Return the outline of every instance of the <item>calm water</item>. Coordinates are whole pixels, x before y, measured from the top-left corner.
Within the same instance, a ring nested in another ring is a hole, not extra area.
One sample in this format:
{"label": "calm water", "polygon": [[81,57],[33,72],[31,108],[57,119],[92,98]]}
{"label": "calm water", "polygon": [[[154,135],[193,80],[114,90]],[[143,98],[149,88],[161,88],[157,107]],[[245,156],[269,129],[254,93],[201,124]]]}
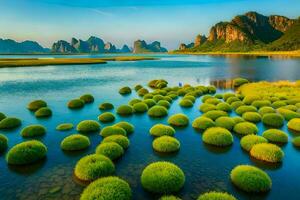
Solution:
{"label": "calm water", "polygon": [[[0,69],[0,111],[5,113],[9,116],[15,116],[21,118],[23,123],[21,127],[12,131],[2,131],[9,139],[9,147],[24,140],[19,134],[21,129],[27,125],[39,123],[47,127],[48,131],[44,137],[39,138],[48,148],[47,159],[31,166],[19,168],[8,166],[5,161],[5,155],[0,155],[0,199],[78,199],[84,186],[75,180],[72,173],[76,162],[83,156],[94,152],[95,148],[102,140],[101,136],[97,133],[88,135],[92,144],[88,150],[75,153],[66,153],[60,150],[61,139],[77,131],[59,132],[55,130],[56,125],[65,122],[77,123],[85,119],[95,119],[101,113],[98,109],[98,104],[104,101],[110,101],[116,106],[127,103],[130,99],[136,97],[134,93],[129,96],[123,97],[117,93],[120,86],[140,84],[145,85],[151,79],[163,78],[169,81],[170,85],[178,85],[178,82],[207,85],[213,80],[242,76],[254,80],[276,80],[285,79],[294,80],[299,79],[300,69],[300,59],[271,59],[267,57],[234,57],[154,55],[162,59],[155,61],[127,62],[110,62],[104,65],[56,66]],[[182,129],[177,129],[175,137],[181,141],[181,149],[177,154],[166,156],[159,155],[152,150],[152,144],[153,138],[149,136],[148,130],[156,123],[166,123],[167,119],[152,119],[146,114],[127,117],[117,117],[115,122],[124,120],[134,124],[136,128],[135,133],[129,136],[131,145],[122,158],[116,162],[116,174],[129,182],[133,191],[134,199],[155,199],[159,197],[148,193],[143,190],[140,183],[140,176],[143,168],[152,162],[162,160],[170,161],[181,167],[186,176],[186,183],[182,191],[177,194],[184,199],[196,199],[199,194],[211,190],[227,191],[240,199],[299,199],[300,183],[299,171],[300,167],[300,151],[294,148],[290,142],[294,135],[290,133],[289,143],[282,147],[285,153],[285,157],[283,163],[279,165],[266,165],[250,159],[247,153],[242,151],[239,144],[239,138],[235,136],[234,143],[230,148],[220,151],[202,143],[201,134],[193,130],[192,126]],[[272,190],[268,193],[261,195],[253,195],[244,193],[232,186],[229,177],[231,169],[239,164],[250,164],[258,166],[265,170],[271,177],[273,182]],[[48,119],[37,119],[26,108],[27,102],[39,98],[46,100],[53,111],[53,116]],[[67,101],[88,92],[95,96],[95,102],[78,111],[71,111],[66,106]],[[178,106],[178,101],[173,102],[169,115],[181,112],[187,114],[191,121],[201,114],[197,109],[201,102],[199,98],[192,109],[183,109]],[[260,134],[266,129],[259,122]],[[282,129],[288,132],[286,124]],[[103,55],[93,55],[93,57],[103,57]]]}

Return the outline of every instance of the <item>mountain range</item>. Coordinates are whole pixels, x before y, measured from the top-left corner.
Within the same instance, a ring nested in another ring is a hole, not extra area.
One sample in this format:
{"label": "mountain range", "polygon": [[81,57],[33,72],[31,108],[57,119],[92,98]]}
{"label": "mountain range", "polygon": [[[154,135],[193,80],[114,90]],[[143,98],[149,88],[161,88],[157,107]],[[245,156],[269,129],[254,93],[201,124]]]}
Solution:
{"label": "mountain range", "polygon": [[0,37],[0,53],[8,54],[13,53],[46,53],[50,52],[50,49],[45,48],[41,46],[41,45],[34,41],[29,41],[17,42],[13,40],[9,39],[1,39]]}

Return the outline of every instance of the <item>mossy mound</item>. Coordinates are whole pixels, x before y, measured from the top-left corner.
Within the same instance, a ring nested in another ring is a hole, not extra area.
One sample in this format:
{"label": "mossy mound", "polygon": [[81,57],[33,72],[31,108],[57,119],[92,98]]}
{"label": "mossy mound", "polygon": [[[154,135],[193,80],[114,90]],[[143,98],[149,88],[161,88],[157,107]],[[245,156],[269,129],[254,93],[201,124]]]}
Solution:
{"label": "mossy mound", "polygon": [[218,104],[217,103],[216,109],[219,110],[227,112],[231,112],[232,110],[232,108],[228,103],[222,102]]}
{"label": "mossy mound", "polygon": [[253,101],[251,105],[257,108],[258,109],[262,107],[269,106],[271,106],[271,102],[268,100],[256,100],[258,101]]}
{"label": "mossy mound", "polygon": [[152,127],[149,132],[150,132],[151,135],[156,137],[165,136],[173,136],[175,133],[175,129],[172,127],[167,125],[161,124],[157,124],[153,126]]}
{"label": "mossy mound", "polygon": [[202,117],[202,116],[197,118],[193,121],[192,126],[194,128],[200,130],[206,130],[208,128],[213,127],[215,126],[215,122],[211,119],[206,117]]}
{"label": "mossy mound", "polygon": [[129,147],[130,143],[129,139],[125,136],[121,135],[110,135],[112,136],[105,137],[102,142],[104,143],[107,142],[114,142],[118,144],[124,148],[122,149],[127,149]]}
{"label": "mossy mound", "polygon": [[214,97],[219,99],[223,99],[223,94],[217,93],[219,94],[215,94]]}
{"label": "mossy mound", "polygon": [[236,124],[233,129],[234,131],[235,132],[242,135],[256,134],[258,133],[258,129],[256,125],[250,122],[241,122],[237,124]]}
{"label": "mossy mound", "polygon": [[194,104],[196,100],[196,99],[197,98],[191,95],[185,95],[182,100],[189,100],[193,102]]}
{"label": "mossy mound", "polygon": [[6,156],[6,159],[8,164],[17,165],[23,165],[30,164],[42,159],[46,156],[47,151],[47,147],[42,143],[36,140],[30,140],[32,141],[28,141],[20,143],[16,145],[10,149]]}
{"label": "mossy mound", "polygon": [[234,88],[235,87],[239,87],[245,84],[249,83],[249,81],[247,79],[243,78],[235,78],[233,81]]}
{"label": "mossy mound", "polygon": [[167,87],[168,82],[166,80],[160,79],[162,80],[151,80],[148,84],[148,86],[155,89],[159,89]]}
{"label": "mossy mound", "polygon": [[245,122],[245,121],[242,117],[236,116],[231,118],[234,120],[235,124],[237,124],[241,122]]}
{"label": "mossy mound", "polygon": [[201,100],[203,103],[210,98],[215,98],[213,96],[209,95],[206,95],[202,96]]}
{"label": "mossy mound", "polygon": [[56,128],[56,130],[61,131],[65,131],[73,129],[74,125],[71,123],[61,123],[63,124],[59,124]]}
{"label": "mossy mound", "polygon": [[113,175],[115,171],[115,167],[113,163],[110,159],[105,156],[97,154],[91,154],[93,155],[88,155],[81,158],[76,164],[74,171],[75,176],[79,179],[83,181],[92,181],[102,177]]}
{"label": "mossy mound", "polygon": [[137,85],[135,85],[134,90],[137,91],[141,89],[142,87],[143,89],[143,86],[139,84]]}
{"label": "mossy mound", "polygon": [[148,108],[150,108],[154,106],[155,104],[156,106],[156,102],[152,99],[146,99],[142,101],[147,104]]}
{"label": "mossy mound", "polygon": [[47,107],[47,103],[43,100],[35,100],[31,102],[27,105],[27,108],[31,111],[35,111],[43,107]]}
{"label": "mossy mound", "polygon": [[131,93],[132,92],[130,87],[126,86],[124,87],[123,87],[119,89],[119,93],[122,95],[126,95]]}
{"label": "mossy mound", "polygon": [[257,112],[257,108],[253,106],[249,106],[246,105],[238,107],[235,111],[238,115],[241,115],[246,112]]}
{"label": "mossy mound", "polygon": [[208,192],[200,195],[197,199],[198,200],[235,200],[237,199],[233,196],[225,192],[218,192],[210,191],[212,192]]}
{"label": "mossy mound", "polygon": [[120,105],[117,109],[117,114],[125,116],[125,115],[129,115],[133,114],[133,108],[131,106],[127,105]]}
{"label": "mossy mound", "polygon": [[228,130],[232,130],[236,123],[235,122],[232,118],[228,117],[218,117],[220,118],[216,119],[215,123],[217,127],[221,127],[226,129]]}
{"label": "mossy mound", "polygon": [[208,129],[207,129],[202,136],[202,140],[207,144],[222,147],[231,145],[233,142],[233,137],[231,133],[227,129],[219,127],[212,127]]}
{"label": "mossy mound", "polygon": [[262,144],[257,144],[252,147],[250,151],[250,155],[255,158],[259,160],[260,160],[273,163],[281,162],[284,156],[284,152],[281,149],[281,148],[274,144],[266,143],[260,143]]}
{"label": "mossy mound", "polygon": [[[237,96],[233,93],[224,93],[223,96],[224,101],[226,101],[230,98],[232,97],[236,97]],[[230,104],[230,103],[229,102],[229,104]]]}
{"label": "mossy mound", "polygon": [[295,137],[292,141],[293,145],[296,147],[300,147],[300,136]]}
{"label": "mossy mound", "polygon": [[258,111],[258,112],[261,116],[265,116],[263,115],[271,113],[276,113],[275,109],[271,107],[265,106],[266,107],[261,107]]}
{"label": "mossy mound", "polygon": [[168,109],[170,108],[171,104],[166,100],[161,100],[157,102],[157,105],[162,106]]}
{"label": "mossy mound", "polygon": [[5,117],[6,119],[6,115],[4,113],[0,112],[0,121],[4,119]]}
{"label": "mossy mound", "polygon": [[173,99],[172,98],[168,96],[164,96],[164,99],[162,100],[165,100],[169,102],[170,103],[174,102],[173,101]]}
{"label": "mossy mound", "polygon": [[77,126],[77,131],[85,133],[94,132],[101,130],[100,129],[100,125],[97,121],[93,120],[83,120],[85,121],[81,121]]}
{"label": "mossy mound", "polygon": [[287,109],[282,108],[278,108],[280,109],[277,109],[278,113],[280,113],[285,119],[289,121],[290,120],[296,118],[300,118],[300,113],[295,112]]}
{"label": "mossy mound", "polygon": [[79,99],[73,99],[69,101],[67,105],[69,107],[67,108],[74,109],[79,109],[85,106],[83,105],[85,104],[83,100]]}
{"label": "mossy mound", "polygon": [[132,198],[132,194],[131,189],[128,183],[125,181],[117,177],[105,177],[96,180],[86,187],[81,195],[80,200],[99,200],[97,199],[106,200],[131,200]]}
{"label": "mossy mound", "polygon": [[224,116],[228,116],[228,113],[220,110],[213,110],[209,111],[203,114],[204,117],[207,117],[213,120],[215,120],[220,117]]}
{"label": "mossy mound", "polygon": [[187,99],[182,99],[179,103],[180,106],[183,107],[193,107],[193,102],[191,100]]}
{"label": "mossy mound", "polygon": [[103,113],[98,116],[98,120],[105,123],[107,122],[111,122],[115,120],[115,117],[113,113],[109,112],[104,112],[106,113]]}
{"label": "mossy mound", "polygon": [[108,102],[103,102],[105,103],[100,104],[98,108],[100,109],[98,110],[104,110],[102,111],[109,110],[110,110],[114,108],[114,105]]}
{"label": "mossy mound", "polygon": [[32,137],[41,136],[46,134],[46,128],[44,126],[40,125],[30,125],[28,126],[23,129],[22,128],[21,135],[23,137]]}
{"label": "mossy mound", "polygon": [[231,172],[230,176],[231,180],[235,186],[236,186],[240,189],[247,192],[255,192],[253,193],[265,192],[271,189],[272,185],[272,182],[270,178],[267,173],[256,167],[247,165],[239,165],[234,168]]}
{"label": "mossy mound", "polygon": [[179,167],[172,163],[168,162],[156,162],[149,164],[143,171],[141,177],[141,182],[143,187],[147,190],[154,193],[159,193],[166,194],[179,191],[183,186],[185,182],[185,176],[183,172]]}
{"label": "mossy mound", "polygon": [[242,118],[249,122],[256,123],[260,122],[261,120],[261,115],[259,113],[255,112],[245,112],[244,114],[243,112]]}
{"label": "mossy mound", "polygon": [[145,100],[148,99],[152,99],[154,95],[150,93],[146,94],[143,96],[144,101]]}
{"label": "mossy mound", "polygon": [[133,125],[130,123],[123,121],[117,123],[113,126],[116,126],[122,128],[126,131],[127,135],[133,133],[135,128],[134,125]]}
{"label": "mossy mound", "polygon": [[234,96],[232,96],[226,99],[224,99],[225,102],[229,104],[232,104],[234,102],[241,101],[238,97]]}
{"label": "mossy mound", "polygon": [[1,134],[0,135],[0,153],[4,152],[7,148],[8,146],[8,139],[5,135]]}
{"label": "mossy mound", "polygon": [[161,197],[160,196],[159,200],[182,200],[182,199],[173,195],[165,195]]}
{"label": "mossy mound", "polygon": [[21,126],[21,120],[17,118],[11,117],[7,117],[0,121],[0,129],[11,129]]}
{"label": "mossy mound", "polygon": [[214,105],[216,105],[222,102],[220,101],[222,100],[220,100],[216,98],[213,97],[208,99],[204,102],[206,103]]}
{"label": "mossy mound", "polygon": [[257,144],[264,143],[268,143],[268,140],[265,138],[261,136],[255,135],[247,135],[241,138],[243,139],[240,140],[240,144],[243,149],[247,151],[250,151],[253,146]]}
{"label": "mossy mound", "polygon": [[189,119],[186,115],[179,113],[180,114],[175,114],[169,117],[168,122],[170,125],[179,127],[183,127],[188,125],[189,123]]}
{"label": "mossy mound", "polygon": [[152,145],[152,146],[155,151],[165,153],[169,153],[178,151],[180,148],[180,143],[176,138],[169,136],[165,136],[167,135],[156,138],[153,142]]}
{"label": "mossy mound", "polygon": [[155,95],[154,95],[152,99],[156,102],[160,102],[159,101],[164,99],[164,96],[159,94]]}
{"label": "mossy mound", "polygon": [[262,135],[265,138],[269,141],[275,143],[287,143],[288,141],[288,135],[283,131],[276,129],[267,129],[269,130],[264,131]]}
{"label": "mossy mound", "polygon": [[284,124],[284,118],[280,115],[276,113],[268,113],[264,115],[262,119],[263,124],[267,126],[278,128],[282,127]]}
{"label": "mossy mound", "polygon": [[279,100],[280,101],[276,101],[272,103],[272,107],[276,109],[287,105],[288,104],[283,101]]}
{"label": "mossy mound", "polygon": [[100,135],[103,137],[107,137],[113,135],[121,135],[125,136],[127,135],[126,131],[122,128],[118,126],[107,126],[105,127],[101,130]]}
{"label": "mossy mound", "polygon": [[246,95],[243,100],[243,102],[247,105],[251,105],[254,101],[261,100],[260,96],[256,95]]}
{"label": "mossy mound", "polygon": [[298,107],[294,105],[287,105],[283,107],[282,108],[296,112],[298,109]]}
{"label": "mossy mound", "polygon": [[43,107],[39,109],[35,112],[35,116],[38,118],[46,118],[52,116],[52,110],[50,108],[46,107]]}
{"label": "mossy mound", "polygon": [[84,100],[85,105],[86,104],[94,102],[94,98],[93,95],[89,94],[85,94],[81,96],[80,97],[80,98],[83,102]]}
{"label": "mossy mound", "polygon": [[100,154],[106,156],[112,160],[115,160],[121,157],[124,153],[124,149],[118,143],[114,142],[104,142],[97,146],[96,150],[96,154]]}
{"label": "mossy mound", "polygon": [[139,113],[143,113],[148,111],[148,105],[147,104],[143,102],[141,102],[134,104],[133,107],[134,112]]}
{"label": "mossy mound", "polygon": [[90,142],[89,138],[83,135],[79,134],[75,134],[68,136],[63,139],[60,146],[62,147],[60,148],[66,151],[76,151],[85,149],[89,147],[90,146]]}
{"label": "mossy mound", "polygon": [[142,102],[142,100],[140,99],[138,99],[134,98],[136,99],[132,99],[127,103],[131,106],[132,106],[137,103]]}
{"label": "mossy mound", "polygon": [[199,110],[203,113],[205,113],[209,111],[216,110],[216,108],[217,110],[216,105],[205,103],[204,103],[200,105]]}
{"label": "mossy mound", "polygon": [[245,104],[241,101],[236,101],[230,104],[233,109],[235,110],[239,108],[240,106],[244,106]]}
{"label": "mossy mound", "polygon": [[294,118],[296,119],[291,119],[288,123],[287,125],[289,129],[297,132],[300,132],[300,119],[298,118]]}
{"label": "mossy mound", "polygon": [[138,93],[138,95],[142,97],[150,92],[145,88],[140,88],[142,89],[139,89],[137,93]]}
{"label": "mossy mound", "polygon": [[151,117],[157,117],[155,118],[163,117],[167,115],[168,115],[168,111],[165,107],[157,105],[156,105],[152,107],[148,110],[148,115]]}

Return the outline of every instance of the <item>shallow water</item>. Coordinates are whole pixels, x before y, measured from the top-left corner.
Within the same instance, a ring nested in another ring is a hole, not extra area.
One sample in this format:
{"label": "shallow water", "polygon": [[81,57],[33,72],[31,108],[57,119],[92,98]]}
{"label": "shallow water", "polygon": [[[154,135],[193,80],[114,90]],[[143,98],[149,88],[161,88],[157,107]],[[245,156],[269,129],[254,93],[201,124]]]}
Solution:
{"label": "shallow water", "polygon": [[[176,85],[180,82],[194,84],[207,84],[216,79],[226,79],[243,76],[252,80],[276,80],[285,79],[294,80],[299,79],[300,69],[300,59],[273,59],[266,57],[227,57],[160,55],[155,54],[162,60],[133,62],[109,62],[104,65],[85,65],[34,67],[0,69],[0,112],[4,112],[9,116],[15,116],[22,119],[22,127],[11,131],[2,131],[9,139],[9,147],[24,140],[19,134],[21,129],[27,125],[38,123],[42,124],[48,128],[47,134],[39,139],[48,146],[47,159],[33,165],[21,168],[8,166],[4,160],[5,155],[0,155],[0,199],[78,199],[84,185],[73,178],[73,169],[77,161],[83,156],[94,152],[95,147],[103,140],[98,133],[88,134],[92,144],[88,150],[75,153],[65,153],[60,148],[60,143],[63,138],[77,131],[59,132],[55,130],[56,125],[65,122],[77,123],[85,119],[95,119],[101,113],[98,109],[98,104],[104,101],[110,101],[116,106],[127,103],[135,94],[124,97],[118,94],[118,89],[125,85],[146,84],[151,79],[163,78],[169,81],[170,85]],[[169,156],[156,154],[152,149],[152,143],[153,139],[148,133],[151,126],[157,123],[166,123],[167,118],[159,119],[150,119],[147,114],[124,117],[117,116],[116,121],[124,120],[134,124],[136,128],[134,133],[129,136],[131,145],[122,158],[116,162],[116,174],[129,182],[133,191],[134,199],[157,199],[158,197],[143,190],[140,183],[140,176],[143,168],[153,161],[163,160],[170,161],[178,165],[185,172],[186,178],[185,187],[177,194],[184,199],[196,199],[199,194],[211,190],[226,191],[241,199],[299,199],[300,183],[298,172],[300,168],[300,150],[295,149],[291,144],[291,140],[295,135],[288,132],[286,125],[281,129],[289,133],[289,143],[282,147],[285,153],[285,157],[283,163],[279,165],[269,165],[250,159],[247,153],[241,150],[238,137],[234,135],[234,144],[229,148],[221,150],[202,144],[201,133],[196,132],[191,126],[177,130],[175,137],[181,142],[181,148],[179,152]],[[268,193],[259,195],[249,194],[240,191],[231,184],[229,177],[231,169],[239,164],[250,164],[258,166],[266,171],[272,179],[273,183],[272,190]],[[37,119],[26,108],[27,102],[38,98],[46,100],[53,111],[53,116],[48,119]],[[88,92],[95,96],[95,102],[77,111],[69,110],[66,106],[67,101]],[[184,109],[178,106],[178,100],[173,102],[169,115],[181,112],[187,114],[191,121],[201,114],[197,109],[201,102],[199,98],[192,109]],[[260,135],[265,129],[259,122]],[[103,55],[93,55],[93,57],[103,57]],[[103,127],[111,124],[102,124]],[[86,54],[80,57],[88,57]],[[223,92],[228,90],[218,90]]]}

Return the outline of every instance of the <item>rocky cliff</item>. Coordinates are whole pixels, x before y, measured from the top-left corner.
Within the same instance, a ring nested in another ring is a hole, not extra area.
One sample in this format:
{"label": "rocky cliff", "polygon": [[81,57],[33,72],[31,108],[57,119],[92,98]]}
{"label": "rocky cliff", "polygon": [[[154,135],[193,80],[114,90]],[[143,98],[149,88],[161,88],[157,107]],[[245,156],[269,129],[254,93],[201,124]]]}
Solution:
{"label": "rocky cliff", "polygon": [[156,41],[152,42],[153,43],[148,44],[143,40],[138,40],[134,42],[133,53],[142,53],[159,52],[167,52],[167,49],[163,47],[162,48],[160,42]]}
{"label": "rocky cliff", "polygon": [[29,41],[17,42],[13,40],[9,39],[1,39],[0,37],[0,53],[40,53],[45,53],[49,52],[49,49],[44,48],[38,43],[34,41]]}

